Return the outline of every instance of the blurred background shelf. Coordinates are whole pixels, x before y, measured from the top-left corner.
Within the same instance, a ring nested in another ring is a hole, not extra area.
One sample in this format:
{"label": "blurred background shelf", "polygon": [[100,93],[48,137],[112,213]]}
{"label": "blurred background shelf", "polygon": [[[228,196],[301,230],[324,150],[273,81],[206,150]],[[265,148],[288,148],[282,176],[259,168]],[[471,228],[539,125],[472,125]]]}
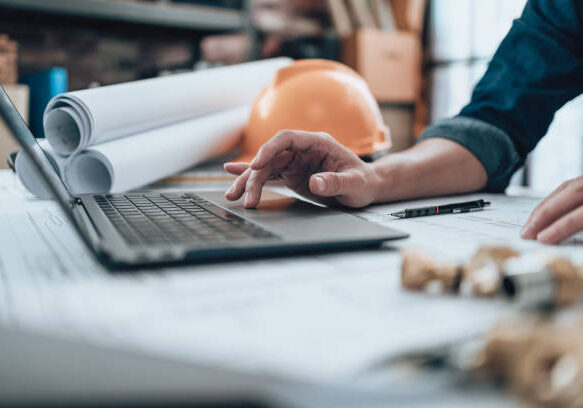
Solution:
{"label": "blurred background shelf", "polygon": [[81,17],[98,20],[104,20],[192,30],[219,31],[241,30],[244,26],[244,17],[240,11],[225,8],[193,5],[182,5],[164,2],[151,4],[125,1],[101,0],[0,0],[0,8],[68,16],[75,17]]}

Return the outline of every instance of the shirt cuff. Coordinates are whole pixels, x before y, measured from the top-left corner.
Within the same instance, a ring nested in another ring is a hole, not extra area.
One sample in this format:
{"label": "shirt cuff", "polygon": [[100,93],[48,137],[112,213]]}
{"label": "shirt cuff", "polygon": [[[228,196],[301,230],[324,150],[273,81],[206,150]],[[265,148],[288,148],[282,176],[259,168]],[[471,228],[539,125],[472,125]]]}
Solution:
{"label": "shirt cuff", "polygon": [[508,185],[513,174],[523,163],[510,137],[502,130],[488,123],[478,119],[460,116],[440,121],[428,127],[420,137],[417,142],[431,138],[438,137],[454,141],[466,148],[483,164],[488,176],[488,180],[485,190],[495,192],[503,192]]}

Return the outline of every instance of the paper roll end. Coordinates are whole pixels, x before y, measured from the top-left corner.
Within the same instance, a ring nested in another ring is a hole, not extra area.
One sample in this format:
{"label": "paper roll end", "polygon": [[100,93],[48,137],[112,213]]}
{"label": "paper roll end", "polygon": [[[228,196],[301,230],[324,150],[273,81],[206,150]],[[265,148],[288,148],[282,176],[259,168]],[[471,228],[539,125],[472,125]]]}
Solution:
{"label": "paper roll end", "polygon": [[113,183],[113,177],[107,165],[104,161],[105,160],[86,152],[78,155],[71,159],[65,172],[66,184],[72,193],[77,194],[110,193]]}
{"label": "paper roll end", "polygon": [[62,107],[47,112],[45,119],[45,135],[47,140],[56,153],[60,155],[67,156],[75,153],[81,144],[81,132],[78,124],[73,115],[69,112],[69,108]]}

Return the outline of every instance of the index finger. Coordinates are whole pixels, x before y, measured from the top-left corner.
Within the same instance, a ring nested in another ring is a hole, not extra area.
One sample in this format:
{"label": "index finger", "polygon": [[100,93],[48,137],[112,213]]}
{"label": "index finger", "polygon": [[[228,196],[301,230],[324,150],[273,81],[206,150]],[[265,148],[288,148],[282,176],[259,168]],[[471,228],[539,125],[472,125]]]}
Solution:
{"label": "index finger", "polygon": [[323,145],[328,141],[332,139],[331,136],[321,132],[311,132],[291,130],[281,130],[260,148],[256,156],[250,165],[253,170],[259,170],[263,168],[279,154],[285,151],[302,152],[308,151]]}

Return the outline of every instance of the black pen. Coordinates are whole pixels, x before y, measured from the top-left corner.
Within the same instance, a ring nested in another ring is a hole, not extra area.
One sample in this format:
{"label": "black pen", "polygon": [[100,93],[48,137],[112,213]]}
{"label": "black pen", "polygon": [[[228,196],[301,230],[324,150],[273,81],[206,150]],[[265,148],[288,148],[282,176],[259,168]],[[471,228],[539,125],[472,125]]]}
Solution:
{"label": "black pen", "polygon": [[449,204],[445,205],[406,209],[398,212],[392,213],[389,215],[401,218],[408,218],[424,216],[454,213],[462,213],[480,210],[490,205],[491,203],[481,199],[479,200]]}

